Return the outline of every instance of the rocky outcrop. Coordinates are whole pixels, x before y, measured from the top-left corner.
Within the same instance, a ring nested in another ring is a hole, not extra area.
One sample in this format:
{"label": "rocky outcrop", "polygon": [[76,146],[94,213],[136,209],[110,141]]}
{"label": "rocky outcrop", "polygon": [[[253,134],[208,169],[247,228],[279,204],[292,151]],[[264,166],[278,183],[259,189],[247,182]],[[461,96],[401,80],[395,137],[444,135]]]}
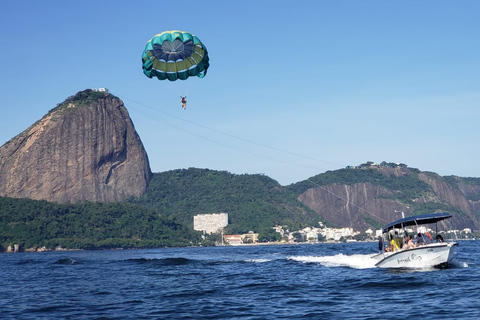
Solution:
{"label": "rocky outcrop", "polygon": [[147,154],[122,101],[107,93],[86,90],[66,100],[29,128],[0,147],[0,196],[52,201],[61,203],[90,201],[107,202],[118,202],[132,196],[138,197],[144,193],[151,175]]}
{"label": "rocky outcrop", "polygon": [[[459,208],[463,212],[470,216],[474,215],[473,214],[471,206],[469,202],[465,197],[465,196],[460,190],[455,188],[449,184],[438,175],[433,173],[419,173],[418,178],[425,182],[432,187],[433,191],[432,200],[439,203],[445,203],[451,206]],[[428,201],[425,199],[421,199],[425,202]]]}
{"label": "rocky outcrop", "polygon": [[411,214],[407,208],[392,200],[382,199],[382,196],[391,195],[392,193],[384,187],[373,185],[369,183],[357,183],[352,185],[344,185],[336,184],[311,188],[299,196],[299,201],[303,203],[325,218],[325,221],[335,226],[347,226],[359,230],[366,229],[371,226],[373,221],[379,222],[375,227],[379,227],[398,218],[395,214],[405,210],[405,214]]}
{"label": "rocky outcrop", "polygon": [[[442,177],[432,172],[422,172],[417,169],[411,169],[404,166],[394,167],[378,165],[367,167],[373,174],[378,171],[387,179],[378,179],[379,184],[363,182],[347,184],[330,184],[307,189],[298,196],[298,200],[322,216],[325,222],[335,226],[348,226],[358,230],[373,227],[378,228],[401,217],[402,210],[406,216],[425,211],[446,211],[452,213],[453,218],[443,222],[446,229],[461,229],[465,228],[480,229],[480,222],[478,218],[480,211],[480,183],[476,178]],[[416,187],[415,192],[408,192],[411,187]],[[408,198],[405,194],[414,195]],[[344,178],[347,172],[342,172]],[[351,174],[353,180],[356,174]],[[412,181],[419,181],[413,185]]]}
{"label": "rocky outcrop", "polygon": [[469,188],[462,182],[456,185],[452,185],[448,183],[440,176],[434,173],[419,173],[418,178],[432,187],[433,190],[432,199],[426,199],[423,197],[416,200],[426,202],[431,201],[447,205],[454,208],[456,208],[463,214],[454,217],[458,224],[463,225],[473,225],[475,229],[480,229],[480,224],[477,220],[475,212],[478,212],[478,203],[467,199],[469,192],[472,194],[476,191],[478,195],[479,189],[474,187]]}
{"label": "rocky outcrop", "polygon": [[19,244],[15,244],[13,245],[9,245],[6,250],[5,252],[8,253],[15,253],[20,252],[20,248]]}
{"label": "rocky outcrop", "polygon": [[377,170],[386,176],[389,177],[393,176],[398,177],[408,176],[412,173],[411,172],[409,168],[405,166],[395,166],[397,167],[383,166],[381,165],[376,167]]}

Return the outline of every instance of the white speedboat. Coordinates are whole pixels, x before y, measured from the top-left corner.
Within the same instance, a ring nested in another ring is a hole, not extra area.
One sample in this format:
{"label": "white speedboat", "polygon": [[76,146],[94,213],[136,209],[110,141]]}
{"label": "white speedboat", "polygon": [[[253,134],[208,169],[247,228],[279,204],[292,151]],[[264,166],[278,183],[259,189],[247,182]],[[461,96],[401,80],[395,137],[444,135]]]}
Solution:
{"label": "white speedboat", "polygon": [[[445,242],[442,236],[438,234],[437,223],[452,216],[448,213],[431,213],[403,218],[386,225],[383,229],[382,234],[382,238],[379,242],[379,253],[371,258],[377,260],[375,266],[383,268],[418,268],[445,267],[451,262],[454,256],[454,250],[458,243],[456,242]],[[407,234],[406,227],[417,226],[424,225],[435,224],[435,229],[436,239],[430,239],[427,235],[423,234],[419,241],[410,246],[402,245]],[[397,242],[398,247],[395,244],[395,239]]]}

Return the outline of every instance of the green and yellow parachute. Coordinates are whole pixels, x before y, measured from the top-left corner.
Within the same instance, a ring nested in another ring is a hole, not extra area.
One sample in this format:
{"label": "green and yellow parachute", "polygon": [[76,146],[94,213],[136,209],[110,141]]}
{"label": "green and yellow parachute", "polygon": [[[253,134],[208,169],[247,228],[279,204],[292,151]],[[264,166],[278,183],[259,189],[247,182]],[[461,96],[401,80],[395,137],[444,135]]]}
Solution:
{"label": "green and yellow parachute", "polygon": [[175,81],[179,79],[184,80],[191,76],[197,76],[202,78],[206,75],[209,64],[209,59],[207,50],[203,43],[196,36],[184,31],[173,30],[163,32],[152,37],[147,43],[142,55],[142,65],[144,74],[150,78],[156,77],[160,80],[166,80]]}

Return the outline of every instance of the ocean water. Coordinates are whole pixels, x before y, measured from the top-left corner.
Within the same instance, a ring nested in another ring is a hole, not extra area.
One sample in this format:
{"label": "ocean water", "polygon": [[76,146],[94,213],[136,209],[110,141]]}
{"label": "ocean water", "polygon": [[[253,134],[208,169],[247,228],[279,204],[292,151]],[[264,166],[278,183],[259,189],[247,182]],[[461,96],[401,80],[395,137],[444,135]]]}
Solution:
{"label": "ocean water", "polygon": [[176,248],[140,250],[55,252],[0,254],[0,319],[305,319],[434,319],[480,319],[480,294],[479,241],[461,241],[452,267],[447,269],[395,270],[375,268],[370,256],[376,252],[377,243],[359,243],[193,248]]}

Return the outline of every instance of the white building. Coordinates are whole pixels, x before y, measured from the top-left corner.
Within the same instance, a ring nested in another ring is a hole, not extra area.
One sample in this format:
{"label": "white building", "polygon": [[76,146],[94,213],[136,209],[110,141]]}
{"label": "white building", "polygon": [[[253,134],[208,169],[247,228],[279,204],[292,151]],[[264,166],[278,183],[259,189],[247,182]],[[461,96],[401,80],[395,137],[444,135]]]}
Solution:
{"label": "white building", "polygon": [[96,92],[107,92],[108,94],[109,90],[106,88],[93,88],[92,90]]}
{"label": "white building", "polygon": [[327,240],[332,240],[339,241],[342,237],[345,238],[350,237],[355,235],[353,228],[349,228],[346,227],[342,228],[326,228],[322,229],[321,233],[323,237]]}
{"label": "white building", "polygon": [[318,233],[316,228],[314,228],[306,232],[306,240],[310,242],[318,242]]}
{"label": "white building", "polygon": [[212,214],[201,214],[194,216],[194,230],[198,231],[202,231],[209,234],[216,233],[221,233],[224,227],[228,226],[228,213],[216,213]]}
{"label": "white building", "polygon": [[224,239],[229,245],[234,246],[242,245],[243,244],[243,240],[241,235],[224,235],[223,237]]}

